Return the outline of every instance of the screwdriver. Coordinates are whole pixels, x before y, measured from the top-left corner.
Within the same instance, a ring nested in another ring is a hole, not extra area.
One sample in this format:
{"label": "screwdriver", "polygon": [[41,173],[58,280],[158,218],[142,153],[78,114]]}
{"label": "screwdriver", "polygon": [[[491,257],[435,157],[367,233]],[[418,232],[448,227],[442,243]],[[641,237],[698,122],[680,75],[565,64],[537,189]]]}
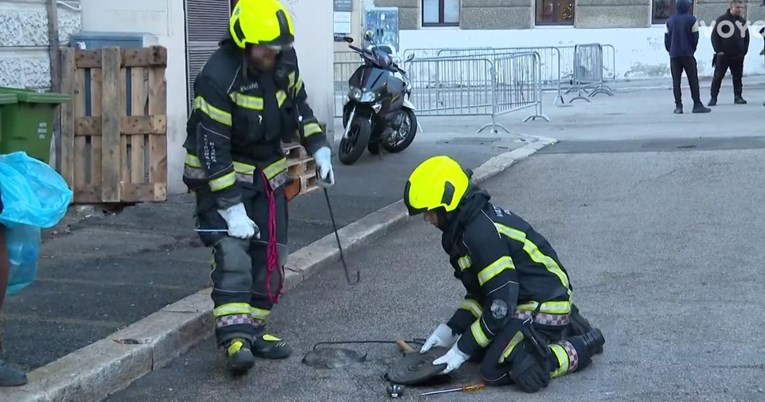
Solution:
{"label": "screwdriver", "polygon": [[471,384],[473,385],[468,385],[457,388],[435,391],[426,392],[421,394],[421,396],[425,396],[462,391],[463,392],[470,392],[479,391],[487,386],[484,384]]}

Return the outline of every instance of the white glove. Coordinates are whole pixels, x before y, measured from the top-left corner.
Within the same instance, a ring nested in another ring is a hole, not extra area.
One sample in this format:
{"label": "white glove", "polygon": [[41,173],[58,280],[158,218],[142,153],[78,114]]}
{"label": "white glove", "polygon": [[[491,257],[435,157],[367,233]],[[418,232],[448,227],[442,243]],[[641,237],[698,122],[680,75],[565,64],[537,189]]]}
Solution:
{"label": "white glove", "polygon": [[440,365],[446,363],[447,367],[443,370],[442,374],[446,374],[459,368],[463,363],[469,359],[469,356],[461,351],[456,343],[449,350],[446,354],[437,359],[433,361],[433,365]]}
{"label": "white glove", "polygon": [[315,161],[319,171],[319,185],[324,188],[331,187],[335,183],[333,168],[331,162],[331,149],[325,146],[318,149],[313,155]]}
{"label": "white glove", "polygon": [[430,350],[433,346],[442,347],[452,347],[456,341],[459,335],[453,334],[452,329],[445,324],[441,323],[430,336],[423,345],[419,353],[425,353]]}
{"label": "white glove", "polygon": [[228,234],[233,237],[243,239],[249,239],[253,237],[260,238],[260,234],[258,226],[247,216],[244,204],[240,203],[223,210],[218,210],[218,212],[225,220],[228,226]]}

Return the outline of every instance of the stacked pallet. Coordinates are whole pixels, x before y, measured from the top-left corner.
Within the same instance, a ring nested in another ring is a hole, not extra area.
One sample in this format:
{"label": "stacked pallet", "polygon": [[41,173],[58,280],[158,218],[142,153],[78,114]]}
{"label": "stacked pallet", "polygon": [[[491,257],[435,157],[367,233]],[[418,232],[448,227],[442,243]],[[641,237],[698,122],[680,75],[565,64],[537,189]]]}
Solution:
{"label": "stacked pallet", "polygon": [[[297,139],[289,143],[282,143],[282,148],[287,157],[288,167],[288,174],[294,180],[300,181],[301,185],[301,189],[300,194],[304,194],[319,188],[318,183],[318,178],[316,172],[316,165],[314,160],[304,149]],[[326,134],[326,124],[320,123],[322,129]]]}

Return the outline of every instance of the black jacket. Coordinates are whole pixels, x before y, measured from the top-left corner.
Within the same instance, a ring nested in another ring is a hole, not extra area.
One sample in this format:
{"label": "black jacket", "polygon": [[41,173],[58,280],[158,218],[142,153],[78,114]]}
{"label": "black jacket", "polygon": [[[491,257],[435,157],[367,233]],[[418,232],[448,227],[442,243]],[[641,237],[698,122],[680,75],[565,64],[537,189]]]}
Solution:
{"label": "black jacket", "polygon": [[713,28],[711,38],[712,46],[716,54],[722,52],[725,56],[742,57],[746,55],[749,47],[750,37],[746,19],[741,17],[732,15],[729,10],[717,19]]}
{"label": "black jacket", "polygon": [[567,273],[554,250],[547,240],[522,218],[505,209],[497,207],[490,203],[488,193],[473,185],[464,198],[456,216],[452,218],[442,236],[442,247],[449,254],[455,277],[459,278],[467,291],[462,304],[446,324],[455,332],[462,335],[458,343],[459,349],[470,355],[487,346],[493,338],[510,320],[515,311],[534,311],[539,302],[546,306],[554,305],[556,301],[570,309],[571,287]]}
{"label": "black jacket", "polygon": [[187,155],[184,171],[184,181],[190,189],[211,194],[218,208],[225,209],[242,201],[242,187],[258,179],[261,170],[275,187],[286,181],[287,165],[280,141],[291,142],[297,130],[301,143],[310,155],[323,146],[328,146],[326,139],[307,101],[307,95],[300,77],[296,52],[292,49],[281,54],[273,73],[263,74],[246,67],[243,53],[227,38],[211,56],[194,82],[194,109],[187,123],[187,137],[184,145]]}

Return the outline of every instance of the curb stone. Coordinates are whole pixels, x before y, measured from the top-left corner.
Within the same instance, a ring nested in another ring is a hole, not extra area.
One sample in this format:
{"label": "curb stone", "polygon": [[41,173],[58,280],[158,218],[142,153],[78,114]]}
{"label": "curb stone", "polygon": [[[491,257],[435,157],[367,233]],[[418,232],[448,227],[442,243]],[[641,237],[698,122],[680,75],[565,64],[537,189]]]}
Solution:
{"label": "curb stone", "polygon": [[[211,289],[207,288],[170,305],[107,337],[28,373],[29,383],[21,387],[0,390],[0,399],[27,402],[98,401],[124,388],[153,370],[161,368],[211,335],[214,324],[210,294]],[[408,216],[403,201],[400,200],[340,229],[339,234],[344,252],[353,251],[384,235],[392,229],[408,221]],[[285,291],[291,290],[311,276],[340,258],[335,237],[332,233],[289,255],[285,268]],[[474,170],[474,180],[479,183],[498,175],[517,162],[532,155],[546,146],[555,144],[558,140],[534,136],[535,141],[519,148],[493,157]]]}

